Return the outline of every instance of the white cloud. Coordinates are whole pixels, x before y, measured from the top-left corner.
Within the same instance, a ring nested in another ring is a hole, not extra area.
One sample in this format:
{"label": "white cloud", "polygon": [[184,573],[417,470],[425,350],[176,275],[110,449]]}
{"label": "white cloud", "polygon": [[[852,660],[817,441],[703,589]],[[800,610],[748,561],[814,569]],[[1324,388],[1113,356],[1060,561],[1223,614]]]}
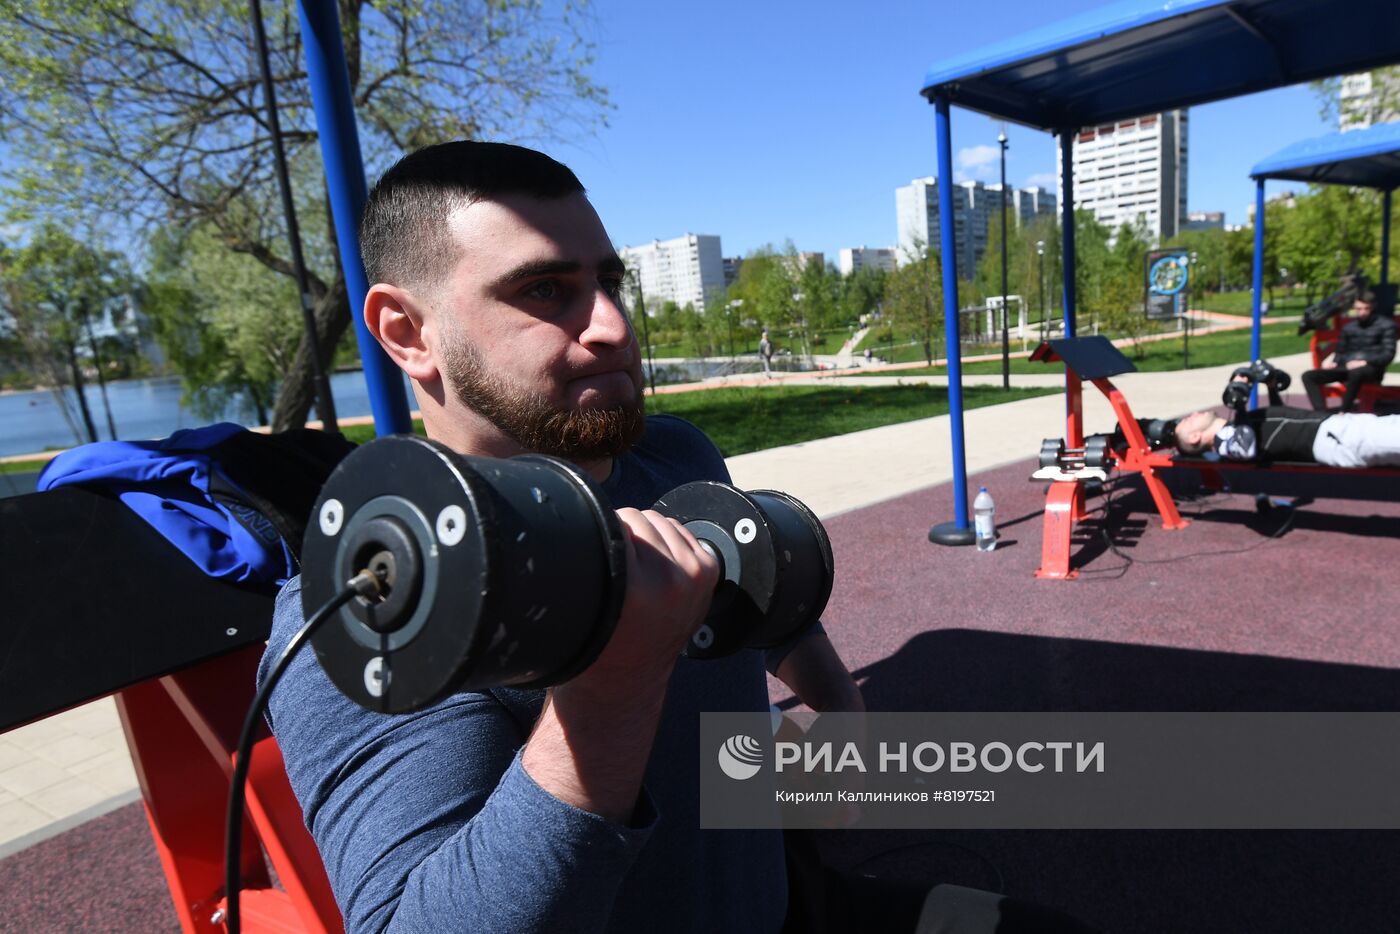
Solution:
{"label": "white cloud", "polygon": [[1047,172],[1032,175],[1025,179],[1022,187],[1032,187],[1037,186],[1053,190],[1057,184],[1058,176],[1054,173]]}
{"label": "white cloud", "polygon": [[959,169],[967,171],[974,175],[990,174],[991,169],[997,164],[1000,152],[999,147],[985,144],[960,149],[957,158],[957,162]]}

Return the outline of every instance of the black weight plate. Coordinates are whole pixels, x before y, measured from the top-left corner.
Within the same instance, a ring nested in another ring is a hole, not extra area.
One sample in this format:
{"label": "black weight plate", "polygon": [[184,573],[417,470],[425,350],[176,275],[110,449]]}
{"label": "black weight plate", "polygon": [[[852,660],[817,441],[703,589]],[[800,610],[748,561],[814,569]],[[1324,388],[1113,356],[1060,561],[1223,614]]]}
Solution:
{"label": "black weight plate", "polygon": [[492,492],[494,554],[500,558],[482,613],[488,624],[487,648],[464,678],[463,687],[480,688],[508,684],[520,687],[541,687],[566,681],[596,660],[615,628],[626,587],[626,547],[620,522],[596,484],[576,467],[559,459],[534,454],[510,459],[465,458]]}
{"label": "black weight plate", "polygon": [[482,481],[455,455],[435,442],[411,436],[396,436],[367,443],[345,458],[328,479],[308,525],[303,552],[303,611],[308,617],[339,591],[352,573],[343,543],[348,531],[376,515],[391,515],[404,522],[418,541],[424,576],[419,601],[405,627],[380,635],[361,622],[350,607],[343,608],[312,640],[320,664],[337,688],[364,707],[383,712],[402,712],[424,707],[452,691],[462,671],[480,652],[486,629],[480,623],[490,568],[496,564],[488,531],[493,519]]}
{"label": "black weight plate", "polygon": [[[656,510],[683,523],[700,520],[712,523],[724,532],[738,557],[737,582],[724,581],[717,592],[704,626],[688,644],[685,653],[688,657],[707,658],[725,656],[749,645],[749,635],[763,630],[777,581],[773,530],[762,510],[745,494],[729,485],[710,481],[699,481],[680,486],[663,496],[655,505]],[[734,571],[726,560],[727,576]]]}
{"label": "black weight plate", "polygon": [[773,598],[761,629],[748,634],[748,644],[757,647],[769,647],[781,643],[815,622],[824,610],[829,599],[834,580],[834,559],[829,539],[817,516],[797,499],[779,491],[757,490],[748,493],[752,500],[762,508],[775,534],[775,565],[777,572]]}

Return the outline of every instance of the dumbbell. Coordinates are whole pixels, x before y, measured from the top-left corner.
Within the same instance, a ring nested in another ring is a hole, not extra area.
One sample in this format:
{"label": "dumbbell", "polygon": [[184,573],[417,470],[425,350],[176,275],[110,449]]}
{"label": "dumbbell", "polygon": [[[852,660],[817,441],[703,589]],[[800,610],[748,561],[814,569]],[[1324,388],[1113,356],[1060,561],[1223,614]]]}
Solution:
{"label": "dumbbell", "polygon": [[710,658],[731,654],[741,648],[767,648],[778,644],[819,618],[830,596],[834,570],[830,542],[820,521],[804,504],[783,492],[761,490],[745,493],[726,484],[702,481],[679,486],[656,503],[654,509],[681,522],[721,563],[721,577],[707,618],[683,651],[687,657]]}
{"label": "dumbbell", "polygon": [[1039,455],[1039,464],[1041,468],[1064,465],[1067,450],[1063,439],[1043,439]]}
{"label": "dumbbell", "polygon": [[1067,448],[1063,439],[1047,439],[1043,440],[1039,456],[1039,467],[1057,466],[1068,469],[1074,469],[1080,466],[1089,468],[1104,469],[1111,467],[1112,450],[1110,437],[1106,435],[1095,435],[1086,439],[1084,448]]}
{"label": "dumbbell", "polygon": [[1237,368],[1232,372],[1231,378],[1222,394],[1222,402],[1228,407],[1241,411],[1247,407],[1253,384],[1263,385],[1268,390],[1272,404],[1279,404],[1282,393],[1288,389],[1291,384],[1291,377],[1287,372],[1277,369],[1267,361],[1260,359],[1254,361],[1249,366]]}
{"label": "dumbbell", "polygon": [[[350,599],[312,638],[313,649],[328,678],[341,692],[367,708],[391,714],[420,709],[456,691],[505,686],[536,689],[568,680],[594,662],[615,629],[626,589],[626,537],[620,521],[599,487],[580,468],[558,459],[530,454],[507,460],[462,456],[429,439],[398,435],[369,442],[347,456],[327,480],[308,526],[302,553],[302,603],[308,618],[362,569],[372,570],[382,583],[379,597]],[[714,598],[717,608],[685,653],[704,658],[780,642],[818,618],[832,587],[830,547],[820,523],[796,499],[765,491],[747,495],[720,484],[691,484],[663,497],[662,504],[704,539],[724,563],[724,579]]]}

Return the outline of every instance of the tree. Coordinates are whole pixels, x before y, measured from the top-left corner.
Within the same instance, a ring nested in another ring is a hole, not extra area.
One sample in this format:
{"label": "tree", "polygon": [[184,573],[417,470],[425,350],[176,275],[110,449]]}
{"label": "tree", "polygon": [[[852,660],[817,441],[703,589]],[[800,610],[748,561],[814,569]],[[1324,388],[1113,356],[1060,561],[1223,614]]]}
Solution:
{"label": "tree", "polygon": [[1115,333],[1126,335],[1131,339],[1135,356],[1141,358],[1144,353],[1141,342],[1151,328],[1143,304],[1144,266],[1149,244],[1140,227],[1124,223],[1117,232],[1103,268],[1103,277],[1095,297],[1097,314],[1104,326]]}
{"label": "tree", "polygon": [[840,304],[842,314],[848,322],[857,320],[863,315],[869,315],[878,310],[884,295],[888,275],[883,269],[873,266],[863,266],[844,279],[842,284]]}
{"label": "tree", "polygon": [[[173,224],[214,238],[220,248],[249,258],[279,276],[292,277],[257,64],[250,50],[247,5],[240,0],[92,0],[81,5],[53,0],[0,0],[0,117],[13,165],[3,177],[13,218],[49,217],[73,228],[102,229]],[[576,0],[547,5],[530,0],[340,0],[340,19],[365,162],[373,174],[406,150],[450,138],[558,139],[593,129],[609,108],[606,92],[591,80],[592,52]],[[350,310],[327,210],[295,8],[283,0],[268,7],[268,43],[289,162],[298,181],[298,210],[321,223],[303,223],[319,355],[327,360],[349,324]],[[302,424],[313,399],[310,346],[302,337],[284,373],[272,418],[277,429]],[[296,301],[280,312],[297,317]]]}
{"label": "tree", "polygon": [[796,291],[801,297],[797,302],[798,325],[805,333],[809,348],[820,346],[824,343],[823,332],[840,326],[840,276],[823,263],[810,260],[802,264],[796,278]]}
{"label": "tree", "polygon": [[1075,214],[1075,281],[1077,302],[1076,315],[1076,329],[1081,332],[1091,331],[1100,317],[1117,297],[1109,294],[1108,285],[1113,273],[1110,248],[1111,230],[1096,219],[1092,212],[1086,209],[1076,209]]}
{"label": "tree", "polygon": [[1342,95],[1343,85],[1348,76],[1336,76],[1312,82],[1311,87],[1318,98],[1320,115],[1325,122],[1346,125],[1361,122],[1367,124],[1392,121],[1400,115],[1400,66],[1387,66],[1368,71],[1371,89],[1369,95],[1348,96],[1345,100]]}
{"label": "tree", "polygon": [[232,406],[250,414],[258,424],[267,424],[280,378],[293,364],[301,329],[300,319],[284,311],[296,307],[295,282],[268,269],[248,256],[223,249],[217,234],[201,227],[185,230],[170,228],[159,230],[147,249],[151,267],[141,302],[159,346],[181,375],[185,402],[202,418],[211,419]]}
{"label": "tree", "polygon": [[894,274],[887,277],[883,304],[883,315],[889,326],[897,325],[910,331],[922,346],[927,363],[931,366],[936,358],[937,340],[943,325],[941,281],[942,272],[938,254],[930,251],[923,243],[916,243],[914,256],[907,258]]}
{"label": "tree", "polygon": [[742,301],[743,318],[774,329],[774,339],[777,344],[778,328],[786,326],[793,318],[794,301],[792,297],[797,290],[788,256],[778,253],[769,245],[750,252],[740,268],[738,277],[729,291],[730,300]]}
{"label": "tree", "polygon": [[123,258],[112,252],[93,249],[51,223],[41,227],[24,247],[0,251],[0,315],[27,357],[37,378],[49,386],[78,443],[98,441],[98,431],[84,391],[85,371],[90,363],[102,391],[109,435],[115,440],[118,432],[106,401],[104,366],[94,327],[104,321],[119,323],[129,309],[133,278]]}

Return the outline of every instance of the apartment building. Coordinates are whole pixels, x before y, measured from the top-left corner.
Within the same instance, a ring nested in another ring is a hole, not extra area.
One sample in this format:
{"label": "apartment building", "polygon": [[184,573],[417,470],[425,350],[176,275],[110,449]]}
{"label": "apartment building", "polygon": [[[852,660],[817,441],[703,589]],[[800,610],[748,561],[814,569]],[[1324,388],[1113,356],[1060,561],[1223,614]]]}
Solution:
{"label": "apartment building", "polygon": [[708,297],[722,293],[725,287],[725,271],[719,236],[687,234],[681,237],[633,247],[621,247],[619,255],[636,276],[649,306],[672,301],[682,308],[688,304],[697,310],[703,309]]}
{"label": "apartment building", "polygon": [[881,269],[888,273],[894,272],[896,265],[896,248],[869,248],[861,245],[861,247],[841,249],[839,255],[839,270],[843,276],[848,276],[863,268],[872,267]]}
{"label": "apartment building", "polygon": [[[953,216],[959,275],[971,276],[987,246],[991,224],[999,224],[1003,194],[1001,184],[988,185],[978,181],[966,181],[953,184]],[[903,263],[916,255],[920,244],[937,251],[939,243],[939,204],[936,178],[926,177],[896,189],[896,207],[898,232],[897,261]],[[1040,187],[1013,189],[1008,199],[1008,223],[1020,225],[1036,216],[1056,213],[1058,198]]]}
{"label": "apartment building", "polygon": [[[1091,210],[1098,220],[1115,232],[1123,224],[1142,225],[1149,240],[1160,243],[1178,234],[1186,220],[1188,165],[1188,112],[1183,109],[1082,129],[1074,139],[1072,161],[1075,208]],[[1057,147],[1057,177],[1061,171],[1061,150]],[[1056,195],[1063,197],[1062,182]]]}

